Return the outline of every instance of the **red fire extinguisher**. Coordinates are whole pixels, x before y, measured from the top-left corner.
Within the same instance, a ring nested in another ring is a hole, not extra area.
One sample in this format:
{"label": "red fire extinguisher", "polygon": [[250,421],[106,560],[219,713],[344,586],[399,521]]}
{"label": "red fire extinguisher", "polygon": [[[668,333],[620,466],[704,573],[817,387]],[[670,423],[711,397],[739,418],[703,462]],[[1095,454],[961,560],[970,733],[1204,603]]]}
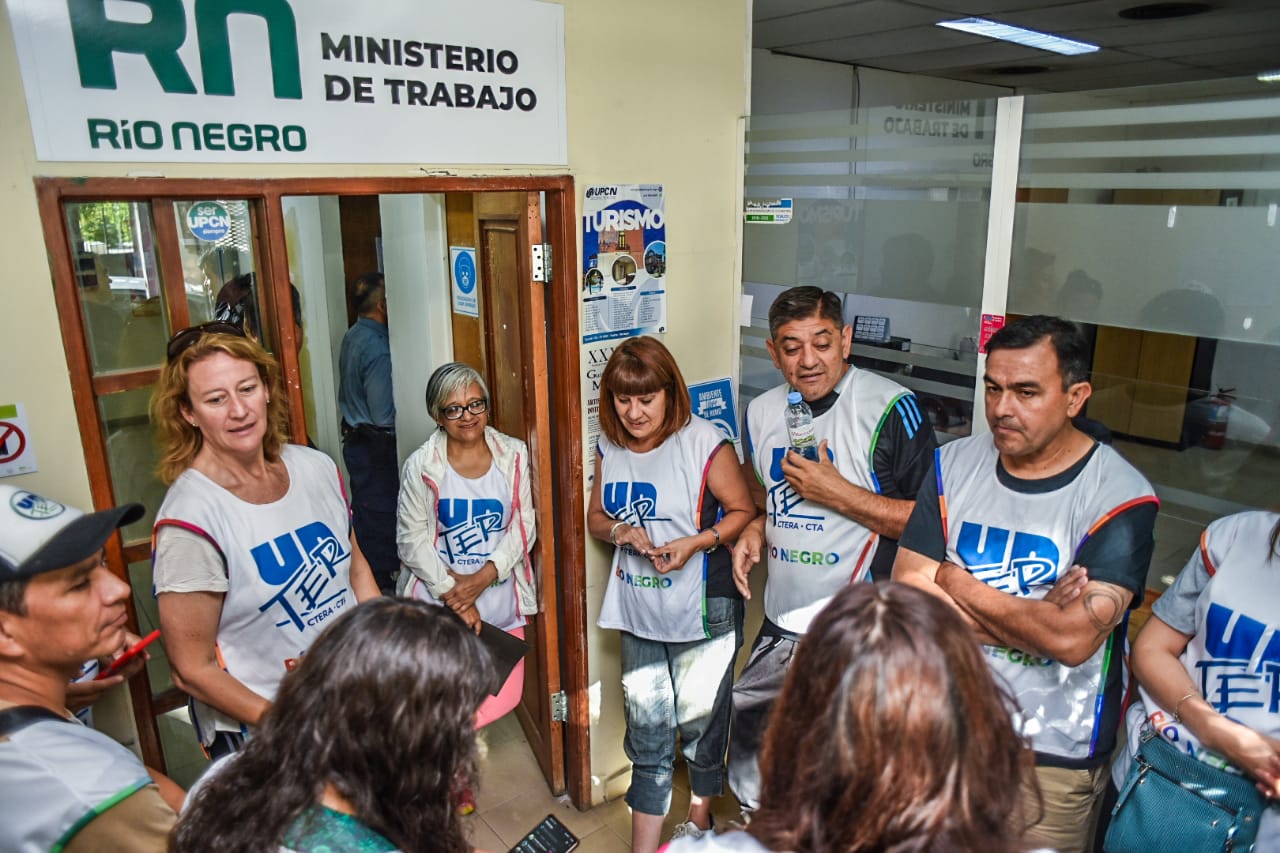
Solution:
{"label": "red fire extinguisher", "polygon": [[1207,449],[1219,450],[1224,447],[1227,434],[1231,405],[1235,397],[1235,388],[1219,388],[1217,394],[1208,401],[1210,405],[1209,415],[1203,440],[1203,446]]}

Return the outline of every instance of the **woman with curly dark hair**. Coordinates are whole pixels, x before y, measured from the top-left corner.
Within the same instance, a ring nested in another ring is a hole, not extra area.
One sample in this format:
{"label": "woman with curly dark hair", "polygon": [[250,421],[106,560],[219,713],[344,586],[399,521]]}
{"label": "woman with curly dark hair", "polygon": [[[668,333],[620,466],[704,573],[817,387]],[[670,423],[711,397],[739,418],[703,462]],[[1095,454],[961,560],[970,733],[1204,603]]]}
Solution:
{"label": "woman with curly dark hair", "polygon": [[474,635],[449,610],[414,601],[380,597],[342,615],[315,641],[297,669],[285,677],[275,700],[252,739],[194,792],[175,829],[171,849],[179,852],[256,853],[267,850],[422,851],[470,853],[454,794],[458,784],[472,784],[476,770],[475,711],[494,681],[493,666]]}
{"label": "woman with curly dark hair", "polygon": [[996,686],[972,634],[957,612],[938,599],[905,585],[860,583],[844,588],[815,619],[799,646],[766,736],[761,762],[761,805],[745,831],[669,845],[669,851],[788,851],[808,853],[983,851],[1005,853],[1023,849],[1018,840],[1026,823],[1019,813],[1019,780],[1031,770],[1033,754],[1015,733],[1010,716],[1013,701]]}

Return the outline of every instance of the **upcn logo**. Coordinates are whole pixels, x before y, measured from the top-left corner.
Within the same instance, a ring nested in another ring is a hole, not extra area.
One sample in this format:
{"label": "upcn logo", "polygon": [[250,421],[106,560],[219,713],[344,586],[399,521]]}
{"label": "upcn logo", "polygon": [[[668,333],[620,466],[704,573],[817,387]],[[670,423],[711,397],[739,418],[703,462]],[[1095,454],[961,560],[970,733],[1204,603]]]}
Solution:
{"label": "upcn logo", "polygon": [[585,194],[586,199],[609,197],[617,197],[619,190],[617,186],[605,186],[601,187],[588,187]]}
{"label": "upcn logo", "polygon": [[[196,94],[200,93],[178,52],[188,38],[187,16],[182,0],[135,0],[149,8],[151,19],[146,24],[113,20],[107,17],[107,0],[66,0],[81,84],[90,89],[117,89],[114,53],[139,54],[146,59],[162,89],[169,94]],[[194,0],[194,15],[204,95],[235,95],[228,21],[231,15],[260,17],[267,27],[274,96],[279,99],[302,99],[302,89],[296,20],[288,0],[256,0],[251,4],[238,0]]]}

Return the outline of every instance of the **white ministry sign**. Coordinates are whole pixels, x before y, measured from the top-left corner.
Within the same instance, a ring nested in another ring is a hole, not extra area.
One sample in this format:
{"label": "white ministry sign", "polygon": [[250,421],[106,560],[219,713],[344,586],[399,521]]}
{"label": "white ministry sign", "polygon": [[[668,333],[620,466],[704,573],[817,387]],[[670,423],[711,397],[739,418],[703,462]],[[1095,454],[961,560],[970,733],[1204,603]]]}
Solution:
{"label": "white ministry sign", "polygon": [[566,142],[563,7],[530,0],[242,0],[7,0],[39,160],[58,161],[566,164]]}

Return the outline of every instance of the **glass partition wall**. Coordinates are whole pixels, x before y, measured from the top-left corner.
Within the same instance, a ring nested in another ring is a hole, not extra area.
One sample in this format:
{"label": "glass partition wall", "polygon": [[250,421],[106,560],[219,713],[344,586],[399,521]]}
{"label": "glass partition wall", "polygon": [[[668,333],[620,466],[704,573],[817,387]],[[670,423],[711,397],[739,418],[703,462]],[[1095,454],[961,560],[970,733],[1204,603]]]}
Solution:
{"label": "glass partition wall", "polygon": [[1025,98],[1007,303],[1009,313],[1055,313],[1083,324],[1093,342],[1093,396],[1086,413],[1112,431],[1116,447],[1154,483],[1162,505],[1149,588],[1163,591],[1190,555],[1206,522],[1228,513],[1272,506],[1271,487],[1280,471],[1276,380],[1280,369],[1280,89],[1249,79]]}
{"label": "glass partition wall", "polygon": [[[1280,473],[1280,398],[1275,381],[1280,370],[1280,87],[1246,79],[1083,93],[905,104],[752,118],[747,134],[743,286],[752,301],[750,323],[741,329],[741,405],[781,380],[766,351],[768,305],[783,288],[809,283],[844,294],[847,321],[862,319],[854,362],[885,373],[918,393],[942,440],[986,429],[981,407],[973,408],[981,307],[1010,315],[1052,313],[1080,323],[1092,343],[1094,392],[1086,413],[1110,431],[1115,447],[1150,479],[1163,503],[1148,588],[1157,592],[1167,587],[1196,546],[1200,532],[1214,517],[1274,505],[1270,487]],[[1017,152],[1016,183],[1012,156],[993,163],[998,127],[1001,151]]]}
{"label": "glass partition wall", "polygon": [[743,404],[781,380],[766,351],[768,306],[781,290],[796,285],[814,285],[843,294],[846,320],[856,327],[852,363],[884,373],[916,392],[941,438],[970,434],[984,255],[989,208],[996,101],[989,98],[752,117],[747,136],[743,278],[745,293],[752,297],[751,323],[741,330],[741,395]]}

